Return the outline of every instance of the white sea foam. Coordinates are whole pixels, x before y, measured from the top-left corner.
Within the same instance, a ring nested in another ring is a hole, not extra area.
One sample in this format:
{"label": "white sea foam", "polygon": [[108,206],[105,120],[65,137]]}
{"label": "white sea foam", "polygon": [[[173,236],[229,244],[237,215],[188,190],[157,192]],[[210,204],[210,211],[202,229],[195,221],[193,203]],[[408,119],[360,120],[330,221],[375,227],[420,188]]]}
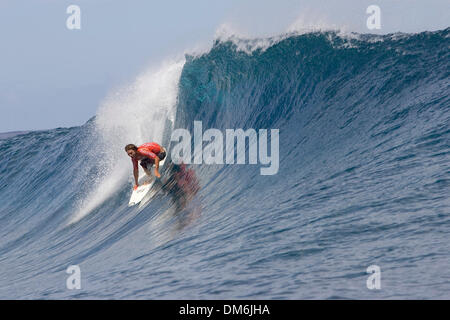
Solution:
{"label": "white sea foam", "polygon": [[161,142],[167,119],[174,121],[176,110],[176,103],[178,92],[178,83],[185,60],[179,59],[175,61],[166,61],[156,70],[150,70],[140,75],[132,84],[123,87],[110,93],[100,106],[95,120],[96,134],[89,142],[92,146],[92,159],[96,158],[97,151],[102,158],[96,160],[101,162],[103,172],[92,180],[92,189],[84,199],[79,202],[77,212],[71,217],[69,224],[76,222],[91,212],[105,201],[114,193],[120,190],[132,175],[131,161],[124,151],[124,145],[131,143],[138,145],[150,141]]}

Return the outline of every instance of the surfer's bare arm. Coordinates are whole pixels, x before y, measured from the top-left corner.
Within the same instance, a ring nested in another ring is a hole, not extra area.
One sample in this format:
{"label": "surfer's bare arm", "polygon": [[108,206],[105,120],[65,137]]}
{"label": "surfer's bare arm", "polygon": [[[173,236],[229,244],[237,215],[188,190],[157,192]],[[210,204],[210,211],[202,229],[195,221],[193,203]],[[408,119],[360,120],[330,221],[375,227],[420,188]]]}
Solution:
{"label": "surfer's bare arm", "polygon": [[138,185],[139,174],[138,163],[137,160],[133,161],[133,173],[135,181],[134,189],[135,189],[139,186]]}
{"label": "surfer's bare arm", "polygon": [[134,177],[135,181],[135,187],[139,186],[138,185],[139,171],[137,168],[133,170]]}
{"label": "surfer's bare arm", "polygon": [[155,160],[155,168],[154,173],[157,178],[160,178],[161,177],[159,171],[158,172],[159,168],[159,164],[160,160],[158,156],[156,156],[154,160]]}

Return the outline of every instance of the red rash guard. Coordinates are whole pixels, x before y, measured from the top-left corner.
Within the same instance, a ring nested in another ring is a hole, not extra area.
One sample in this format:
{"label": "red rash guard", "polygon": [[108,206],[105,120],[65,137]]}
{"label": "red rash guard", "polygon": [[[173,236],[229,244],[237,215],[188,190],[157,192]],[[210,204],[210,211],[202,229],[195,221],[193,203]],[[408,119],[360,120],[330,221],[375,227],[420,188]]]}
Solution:
{"label": "red rash guard", "polygon": [[138,158],[133,158],[131,159],[133,164],[134,169],[138,169],[138,161],[144,159],[144,158],[155,159],[157,156],[161,151],[161,146],[156,143],[152,142],[150,143],[146,143],[139,146],[137,150],[138,154]]}

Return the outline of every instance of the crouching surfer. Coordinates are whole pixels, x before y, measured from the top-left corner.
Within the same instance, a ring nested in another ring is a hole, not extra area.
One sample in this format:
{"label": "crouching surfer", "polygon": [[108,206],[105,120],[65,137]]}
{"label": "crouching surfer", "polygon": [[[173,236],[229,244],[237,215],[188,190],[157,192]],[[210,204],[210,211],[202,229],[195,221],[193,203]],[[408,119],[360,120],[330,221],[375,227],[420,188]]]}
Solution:
{"label": "crouching surfer", "polygon": [[154,173],[155,177],[160,178],[161,176],[159,172],[159,164],[166,156],[166,151],[163,147],[158,144],[153,142],[143,144],[138,147],[133,144],[129,144],[125,146],[125,150],[131,158],[133,165],[133,173],[135,181],[134,190],[135,190],[139,187],[138,180],[139,176],[138,161],[144,170],[147,175],[151,176],[151,167],[155,165]]}

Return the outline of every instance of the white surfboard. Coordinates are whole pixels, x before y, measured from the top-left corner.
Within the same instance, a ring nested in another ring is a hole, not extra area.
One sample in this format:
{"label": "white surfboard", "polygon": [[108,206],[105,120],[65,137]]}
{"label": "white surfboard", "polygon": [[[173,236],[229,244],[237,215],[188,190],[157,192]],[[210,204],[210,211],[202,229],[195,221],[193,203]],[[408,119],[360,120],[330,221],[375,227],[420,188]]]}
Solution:
{"label": "white surfboard", "polygon": [[[149,192],[154,184],[156,178],[152,176],[151,178],[149,177],[144,174],[144,178],[143,176],[139,181],[139,185],[137,189],[133,191],[131,196],[129,202],[128,206],[133,206],[139,203],[145,198],[147,194],[151,194]],[[167,154],[164,159],[160,161],[159,168],[161,172],[161,170],[167,158]],[[145,203],[146,202],[151,199],[147,196]],[[154,169],[155,168],[151,168],[152,174]]]}
{"label": "white surfboard", "polygon": [[128,206],[132,206],[138,204],[146,195],[150,190],[154,182],[154,181],[151,182],[146,184],[140,185],[139,186],[135,191],[134,189],[130,198]]}

